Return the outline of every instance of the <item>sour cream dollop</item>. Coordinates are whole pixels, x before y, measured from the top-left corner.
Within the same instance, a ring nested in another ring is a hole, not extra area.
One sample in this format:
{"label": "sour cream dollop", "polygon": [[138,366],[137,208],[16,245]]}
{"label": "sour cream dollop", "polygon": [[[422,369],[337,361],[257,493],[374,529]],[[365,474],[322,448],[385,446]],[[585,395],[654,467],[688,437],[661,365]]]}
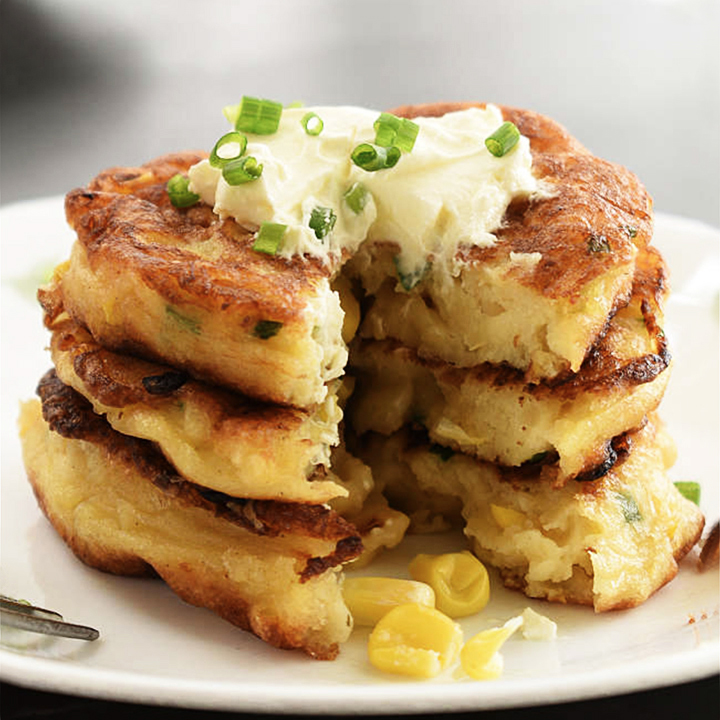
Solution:
{"label": "sour cream dollop", "polygon": [[[504,122],[498,107],[489,105],[485,108],[470,108],[433,118],[415,118],[419,131],[413,150],[404,153],[394,167],[371,172],[356,166],[350,156],[359,143],[373,143],[375,136],[374,124],[379,112],[350,106],[285,108],[278,129],[273,135],[248,135],[247,153],[264,166],[259,179],[233,187],[224,180],[221,170],[204,160],[189,169],[190,188],[222,218],[231,217],[244,227],[255,230],[265,221],[287,225],[278,255],[288,257],[303,253],[329,260],[347,250],[354,254],[364,241],[390,241],[398,244],[397,271],[406,275],[420,274],[429,261],[456,271],[455,254],[461,245],[487,247],[498,241],[495,234],[512,199],[539,193],[538,181],[533,175],[529,140],[522,135],[513,150],[497,158],[486,149],[484,140]],[[331,209],[336,219],[332,230],[321,239],[309,225],[314,208]],[[354,183],[361,183],[368,192],[368,200],[360,212],[354,212],[345,199],[345,194]],[[320,135],[308,135],[301,121],[309,111],[318,115],[325,125]]]}

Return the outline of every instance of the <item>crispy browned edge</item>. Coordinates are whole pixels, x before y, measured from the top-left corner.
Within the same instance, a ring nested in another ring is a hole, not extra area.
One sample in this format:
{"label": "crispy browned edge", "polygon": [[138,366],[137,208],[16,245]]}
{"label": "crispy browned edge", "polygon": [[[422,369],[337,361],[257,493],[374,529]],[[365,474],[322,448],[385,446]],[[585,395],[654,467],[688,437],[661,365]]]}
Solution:
{"label": "crispy browned edge", "polygon": [[275,431],[289,432],[297,429],[308,417],[308,411],[264,402],[248,396],[195,380],[186,373],[167,365],[147,361],[133,356],[116,353],[100,345],[85,327],[66,315],[60,315],[51,325],[51,348],[56,352],[68,353],[72,360],[73,371],[86,387],[90,396],[105,406],[117,408],[140,404],[149,407],[156,405],[164,406],[167,397],[179,401],[189,398],[202,405],[211,416],[221,418],[241,418],[245,429],[265,428]]}
{"label": "crispy browned edge", "polygon": [[[189,167],[204,157],[204,153],[186,152],[162,156],[137,167],[115,167],[104,171],[85,187],[70,191],[65,198],[66,217],[86,252],[91,267],[112,266],[119,272],[130,270],[169,303],[181,304],[190,297],[195,305],[215,314],[234,308],[242,311],[241,326],[250,332],[257,320],[269,318],[288,324],[302,316],[308,296],[319,279],[330,275],[332,269],[317,259],[272,257],[252,250],[254,233],[231,220],[223,220],[214,215],[211,208],[203,203],[182,210],[171,205],[166,188],[167,181],[177,173],[187,173]],[[212,236],[218,239],[223,248],[222,262],[207,260],[188,250],[187,246],[200,242]],[[62,294],[45,289],[40,294],[42,304],[51,320],[62,310]],[[147,241],[154,236],[171,238],[175,244]]]}
{"label": "crispy browned edge", "polygon": [[[638,429],[614,439],[613,446],[616,457],[611,466],[599,476],[575,479],[581,486],[583,492],[594,495],[602,492],[603,477],[611,468],[624,463],[632,450],[633,442]],[[679,570],[679,564],[698,542],[701,538],[704,527],[704,519],[698,525],[695,532],[685,544],[674,551],[673,556],[675,562],[666,575],[651,592],[650,597],[675,578]],[[552,597],[547,597],[551,601],[566,604],[594,605],[592,593],[586,595],[575,591],[572,586],[568,588],[558,587]],[[499,568],[499,573],[506,587],[524,592],[527,584],[519,571]],[[610,611],[630,609],[644,603],[646,599],[639,601],[628,600],[619,602],[601,611]],[[507,473],[507,480],[521,489],[524,481],[522,473]],[[583,568],[575,567],[573,571],[588,577]],[[657,418],[653,417],[653,422],[658,422]]]}
{"label": "crispy browned edge", "polygon": [[362,543],[355,527],[331,509],[323,505],[237,498],[203,488],[187,481],[180,476],[152,442],[120,434],[113,430],[104,418],[94,413],[89,402],[73,389],[63,384],[53,368],[40,379],[37,390],[42,402],[43,416],[51,430],[66,438],[84,440],[101,446],[108,456],[117,457],[181,505],[198,507],[260,536],[276,537],[287,533],[336,542],[335,551],[323,557],[309,557],[301,574],[301,581],[305,581],[329,569],[358,557],[362,551]]}
{"label": "crispy browned edge", "polygon": [[[545,296],[576,300],[589,281],[603,274],[617,263],[632,262],[634,247],[641,249],[651,241],[653,226],[651,197],[634,174],[625,168],[594,156],[560,124],[536,112],[500,105],[504,118],[514,123],[530,141],[534,175],[552,184],[553,196],[533,203],[517,202],[509,208],[504,226],[496,233],[502,241],[489,248],[471,248],[462,254],[469,261],[488,262],[510,251],[521,253],[539,252],[542,256],[532,275],[518,280]],[[397,107],[391,112],[406,117],[437,116],[471,107],[484,107],[486,103],[464,102],[441,102]]]}
{"label": "crispy browned edge", "polygon": [[612,317],[608,322],[603,332],[588,352],[582,366],[577,373],[566,372],[554,378],[536,382],[528,381],[526,372],[509,366],[486,363],[469,368],[458,368],[433,358],[423,358],[413,350],[394,340],[381,341],[393,352],[400,352],[412,362],[440,373],[445,381],[459,385],[470,376],[498,387],[511,383],[521,384],[524,393],[540,398],[550,396],[569,400],[584,392],[604,393],[611,389],[629,389],[637,385],[653,381],[670,365],[671,357],[666,336],[660,325],[661,310],[667,287],[667,269],[659,253],[652,247],[642,251],[635,277],[631,299],[639,305],[647,332],[656,347],[654,351],[629,359],[621,359],[614,355],[608,346],[608,333],[611,329]]}
{"label": "crispy browned edge", "polygon": [[337,643],[327,646],[309,646],[303,634],[281,625],[271,619],[255,617],[251,614],[249,603],[237,597],[219,577],[205,573],[199,580],[196,569],[180,563],[177,567],[162,566],[156,569],[137,556],[102,545],[95,539],[89,540],[74,533],[65,519],[54,512],[52,505],[46,501],[42,487],[33,470],[29,468],[27,476],[39,506],[55,530],[75,556],[85,564],[101,571],[123,576],[148,577],[159,577],[184,601],[194,606],[207,608],[225,620],[243,630],[253,633],[266,642],[281,649],[300,649],[313,658],[320,660],[334,660],[340,651]]}
{"label": "crispy browned edge", "polygon": [[[138,167],[112,168],[101,173],[84,188],[73,190],[66,196],[66,215],[88,254],[91,265],[108,260],[120,267],[131,266],[168,302],[179,302],[190,293],[195,301],[212,312],[233,305],[270,311],[273,318],[288,323],[303,310],[303,291],[312,280],[331,271],[319,261],[306,258],[282,259],[251,251],[252,233],[230,220],[220,220],[202,203],[188,209],[176,209],[170,204],[164,184],[176,173],[183,173],[206,154],[195,151],[165,155]],[[503,241],[490,248],[470,248],[463,252],[469,261],[489,261],[506,252],[540,252],[543,256],[531,276],[519,278],[547,297],[577,298],[587,283],[618,263],[632,262],[635,249],[648,245],[652,232],[651,200],[634,174],[620,166],[595,157],[557,123],[536,112],[501,106],[504,116],[514,122],[530,140],[536,176],[553,184],[553,197],[535,202],[513,204],[498,234]],[[142,234],[171,234],[181,243],[197,242],[211,233],[219,233],[234,252],[224,260],[222,269],[179,247],[149,245],[137,239]],[[394,112],[409,117],[439,115],[483,103],[436,103],[397,107]],[[45,298],[46,311],[52,316],[53,297]],[[247,323],[254,322],[256,313],[251,313]],[[602,249],[590,251],[589,244]]]}

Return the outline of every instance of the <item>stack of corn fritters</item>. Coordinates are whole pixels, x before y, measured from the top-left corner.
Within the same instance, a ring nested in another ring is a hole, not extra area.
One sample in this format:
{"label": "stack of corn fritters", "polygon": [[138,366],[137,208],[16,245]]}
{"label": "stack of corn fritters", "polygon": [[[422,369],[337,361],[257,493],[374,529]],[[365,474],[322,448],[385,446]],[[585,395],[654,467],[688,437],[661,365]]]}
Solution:
{"label": "stack of corn fritters", "polygon": [[[418,532],[461,523],[477,556],[498,569],[504,581],[534,597],[587,604],[601,610],[637,605],[676,574],[678,560],[698,539],[704,521],[697,507],[683,498],[664,473],[672,461],[672,444],[654,413],[667,385],[671,361],[661,322],[668,281],[663,260],[650,245],[652,223],[649,198],[632,173],[594,157],[554,122],[531,112],[503,108],[503,114],[530,140],[534,172],[548,192],[510,205],[493,247],[458,250],[463,268],[457,277],[431,269],[409,290],[397,279],[394,239],[364,244],[356,254],[325,263],[307,256],[284,259],[253,251],[254,234],[201,203],[183,210],[170,204],[165,183],[204,157],[196,152],[166,156],[139,168],[113,168],[67,196],[65,211],[78,237],[70,256],[39,295],[49,330],[54,368],[40,380],[38,401],[24,405],[21,429],[28,475],[44,512],[75,553],[90,565],[121,574],[158,573],[185,601],[206,606],[277,647],[298,648],[317,658],[333,658],[353,626],[341,596],[341,567],[400,541],[410,522]],[[440,115],[466,106],[432,105],[397,109],[399,116]]]}

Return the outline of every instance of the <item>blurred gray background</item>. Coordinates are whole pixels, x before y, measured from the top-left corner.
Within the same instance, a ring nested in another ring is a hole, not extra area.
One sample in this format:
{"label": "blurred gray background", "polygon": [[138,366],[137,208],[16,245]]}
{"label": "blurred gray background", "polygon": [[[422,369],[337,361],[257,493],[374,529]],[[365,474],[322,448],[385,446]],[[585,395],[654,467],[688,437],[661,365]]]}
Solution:
{"label": "blurred gray background", "polygon": [[597,154],[628,166],[640,176],[654,197],[656,209],[720,225],[720,29],[718,0],[178,0],[103,2],[94,0],[0,0],[1,77],[0,128],[0,202],[5,203],[64,192],[83,183],[105,166],[136,164],[170,150],[210,147],[227,126],[220,109],[248,94],[311,104],[357,104],[382,109],[399,104],[443,100],[485,100],[534,109],[556,118]]}

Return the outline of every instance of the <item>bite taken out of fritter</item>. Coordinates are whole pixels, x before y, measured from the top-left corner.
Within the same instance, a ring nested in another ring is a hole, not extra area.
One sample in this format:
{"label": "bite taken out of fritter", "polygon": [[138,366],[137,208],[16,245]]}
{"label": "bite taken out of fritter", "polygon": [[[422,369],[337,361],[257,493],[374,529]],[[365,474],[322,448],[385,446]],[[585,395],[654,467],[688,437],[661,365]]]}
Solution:
{"label": "bite taken out of fritter", "polygon": [[[677,575],[678,563],[698,541],[704,525],[704,518],[696,504],[682,496],[666,473],[675,456],[674,445],[659,420],[655,417],[616,444],[619,459],[602,477],[592,481],[568,481],[561,489],[542,479],[538,470],[502,468],[459,453],[443,453],[405,428],[388,439],[370,435],[361,456],[370,461],[377,481],[387,495],[397,501],[398,493],[391,485],[400,481],[407,512],[428,527],[436,507],[442,512],[448,512],[448,500],[456,500],[461,511],[460,521],[477,557],[497,569],[506,585],[523,591],[529,596],[559,602],[589,605],[599,612],[637,606]],[[434,502],[435,497],[446,498],[445,504]]]}

